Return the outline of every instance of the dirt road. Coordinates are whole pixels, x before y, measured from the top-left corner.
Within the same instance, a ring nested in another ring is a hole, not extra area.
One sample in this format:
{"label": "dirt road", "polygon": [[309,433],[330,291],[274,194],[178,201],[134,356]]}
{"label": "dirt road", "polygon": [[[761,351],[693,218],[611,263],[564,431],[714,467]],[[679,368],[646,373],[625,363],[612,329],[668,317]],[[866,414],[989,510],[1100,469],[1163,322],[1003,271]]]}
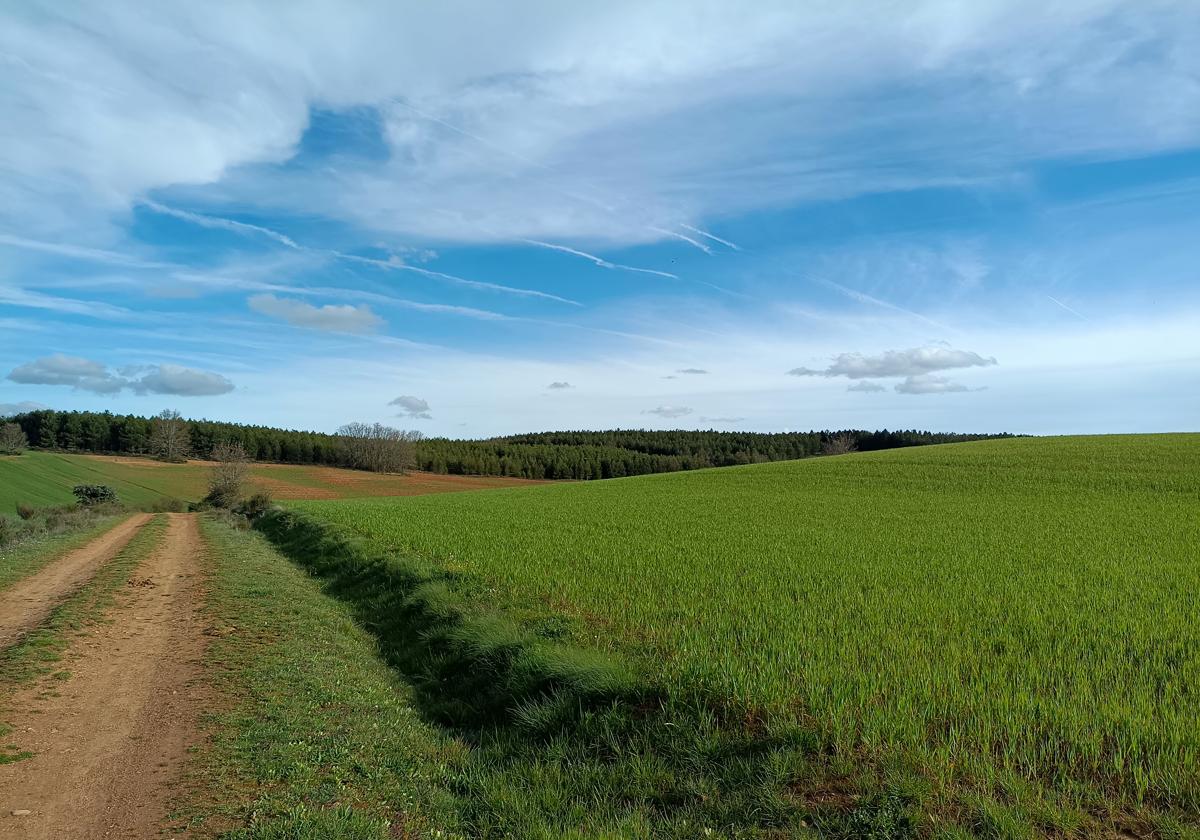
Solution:
{"label": "dirt road", "polygon": [[65,681],[46,680],[0,700],[4,718],[14,729],[4,739],[34,753],[35,757],[0,767],[0,836],[20,840],[59,838],[158,838],[167,813],[171,783],[177,778],[189,746],[198,742],[196,722],[203,694],[199,681],[203,643],[201,540],[195,515],[171,514],[164,539],[138,569],[106,618],[77,640],[58,667],[71,674]]}
{"label": "dirt road", "polygon": [[132,517],[79,549],[68,553],[33,575],[18,581],[10,587],[0,592],[0,649],[10,646],[25,633],[42,623],[55,606],[91,579],[99,568],[118,553],[150,518],[149,514],[140,514]]}

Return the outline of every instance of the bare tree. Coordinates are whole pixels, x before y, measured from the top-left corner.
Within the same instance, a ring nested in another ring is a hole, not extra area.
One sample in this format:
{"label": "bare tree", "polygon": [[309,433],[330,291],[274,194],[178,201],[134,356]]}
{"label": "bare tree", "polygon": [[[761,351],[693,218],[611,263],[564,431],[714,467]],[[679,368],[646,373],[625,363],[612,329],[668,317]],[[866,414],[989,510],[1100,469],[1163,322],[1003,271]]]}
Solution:
{"label": "bare tree", "polygon": [[18,455],[25,451],[29,445],[28,440],[22,428],[17,423],[5,423],[0,429],[0,454],[11,455]]}
{"label": "bare tree", "polygon": [[857,444],[854,436],[848,433],[842,433],[830,436],[825,439],[822,444],[821,451],[823,455],[838,455],[850,453],[857,450]]}
{"label": "bare tree", "polygon": [[163,411],[151,420],[150,449],[157,457],[167,461],[178,461],[187,457],[189,446],[189,433],[188,426],[178,411],[168,409]]}
{"label": "bare tree", "polygon": [[210,456],[214,462],[209,480],[209,491],[205,501],[216,507],[229,508],[235,505],[242,495],[243,487],[249,472],[249,463],[246,451],[240,442],[222,442],[215,445]]}
{"label": "bare tree", "polygon": [[353,468],[378,472],[403,473],[415,464],[415,443],[421,439],[421,433],[416,431],[404,431],[377,423],[371,424],[357,422],[344,425],[338,429],[344,463]]}

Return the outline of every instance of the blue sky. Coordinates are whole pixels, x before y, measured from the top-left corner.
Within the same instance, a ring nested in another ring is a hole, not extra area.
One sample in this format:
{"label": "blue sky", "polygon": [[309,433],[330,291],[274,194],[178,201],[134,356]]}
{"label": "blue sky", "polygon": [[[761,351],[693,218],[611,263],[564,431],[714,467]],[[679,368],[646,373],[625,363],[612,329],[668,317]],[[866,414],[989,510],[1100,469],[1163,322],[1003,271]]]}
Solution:
{"label": "blue sky", "polygon": [[347,420],[383,421],[433,434],[476,436],[555,428],[714,428],[770,431],[846,426],[1044,433],[1195,430],[1200,403],[1200,5],[1188,2],[977,2],[484,4],[13,4],[0,11],[0,160],[0,413],[35,405],[149,413],[173,406],[186,414],[329,431]]}

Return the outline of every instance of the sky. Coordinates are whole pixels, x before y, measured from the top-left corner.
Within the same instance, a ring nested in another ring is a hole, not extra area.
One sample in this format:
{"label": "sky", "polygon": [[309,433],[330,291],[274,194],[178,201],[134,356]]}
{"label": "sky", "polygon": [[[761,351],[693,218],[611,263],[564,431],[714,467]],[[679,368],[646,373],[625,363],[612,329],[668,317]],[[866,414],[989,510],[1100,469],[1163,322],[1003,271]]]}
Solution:
{"label": "sky", "polygon": [[1045,434],[1197,430],[1200,418],[1200,3],[1144,1],[636,2],[26,3],[0,7],[0,414],[41,406],[148,414],[172,407],[189,416],[329,431],[348,421],[380,422],[433,435],[476,437],[552,429],[669,428],[776,431],[850,427]]}

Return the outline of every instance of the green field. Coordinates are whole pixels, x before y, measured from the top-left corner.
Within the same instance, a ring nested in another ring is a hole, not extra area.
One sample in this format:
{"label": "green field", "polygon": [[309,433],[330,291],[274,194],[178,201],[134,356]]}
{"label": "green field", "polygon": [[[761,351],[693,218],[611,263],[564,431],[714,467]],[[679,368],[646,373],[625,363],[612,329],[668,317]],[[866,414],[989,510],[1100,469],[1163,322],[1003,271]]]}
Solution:
{"label": "green field", "polygon": [[[173,464],[140,457],[117,457],[32,451],[19,456],[0,456],[0,515],[11,514],[18,503],[38,507],[75,504],[71,490],[77,484],[104,484],[113,486],[122,502],[134,507],[144,507],[164,497],[196,502],[206,494],[210,465],[201,461]],[[263,489],[280,499],[341,498],[412,495],[500,487],[528,484],[518,479],[496,477],[450,476],[413,473],[406,475],[380,474],[321,466],[254,464],[251,468],[249,482],[253,489]]]}
{"label": "green field", "polygon": [[699,698],[725,719],[775,731],[784,723],[810,732],[853,787],[865,777],[918,780],[924,825],[954,825],[995,837],[1066,833],[1102,825],[1137,832],[1195,823],[1200,803],[1200,434],[1021,439],[938,446],[602,482],[389,500],[297,502],[292,505],[365,535],[373,545],[449,569],[461,592],[480,605],[498,605],[529,628],[554,622],[571,642],[616,652],[669,696]]}

